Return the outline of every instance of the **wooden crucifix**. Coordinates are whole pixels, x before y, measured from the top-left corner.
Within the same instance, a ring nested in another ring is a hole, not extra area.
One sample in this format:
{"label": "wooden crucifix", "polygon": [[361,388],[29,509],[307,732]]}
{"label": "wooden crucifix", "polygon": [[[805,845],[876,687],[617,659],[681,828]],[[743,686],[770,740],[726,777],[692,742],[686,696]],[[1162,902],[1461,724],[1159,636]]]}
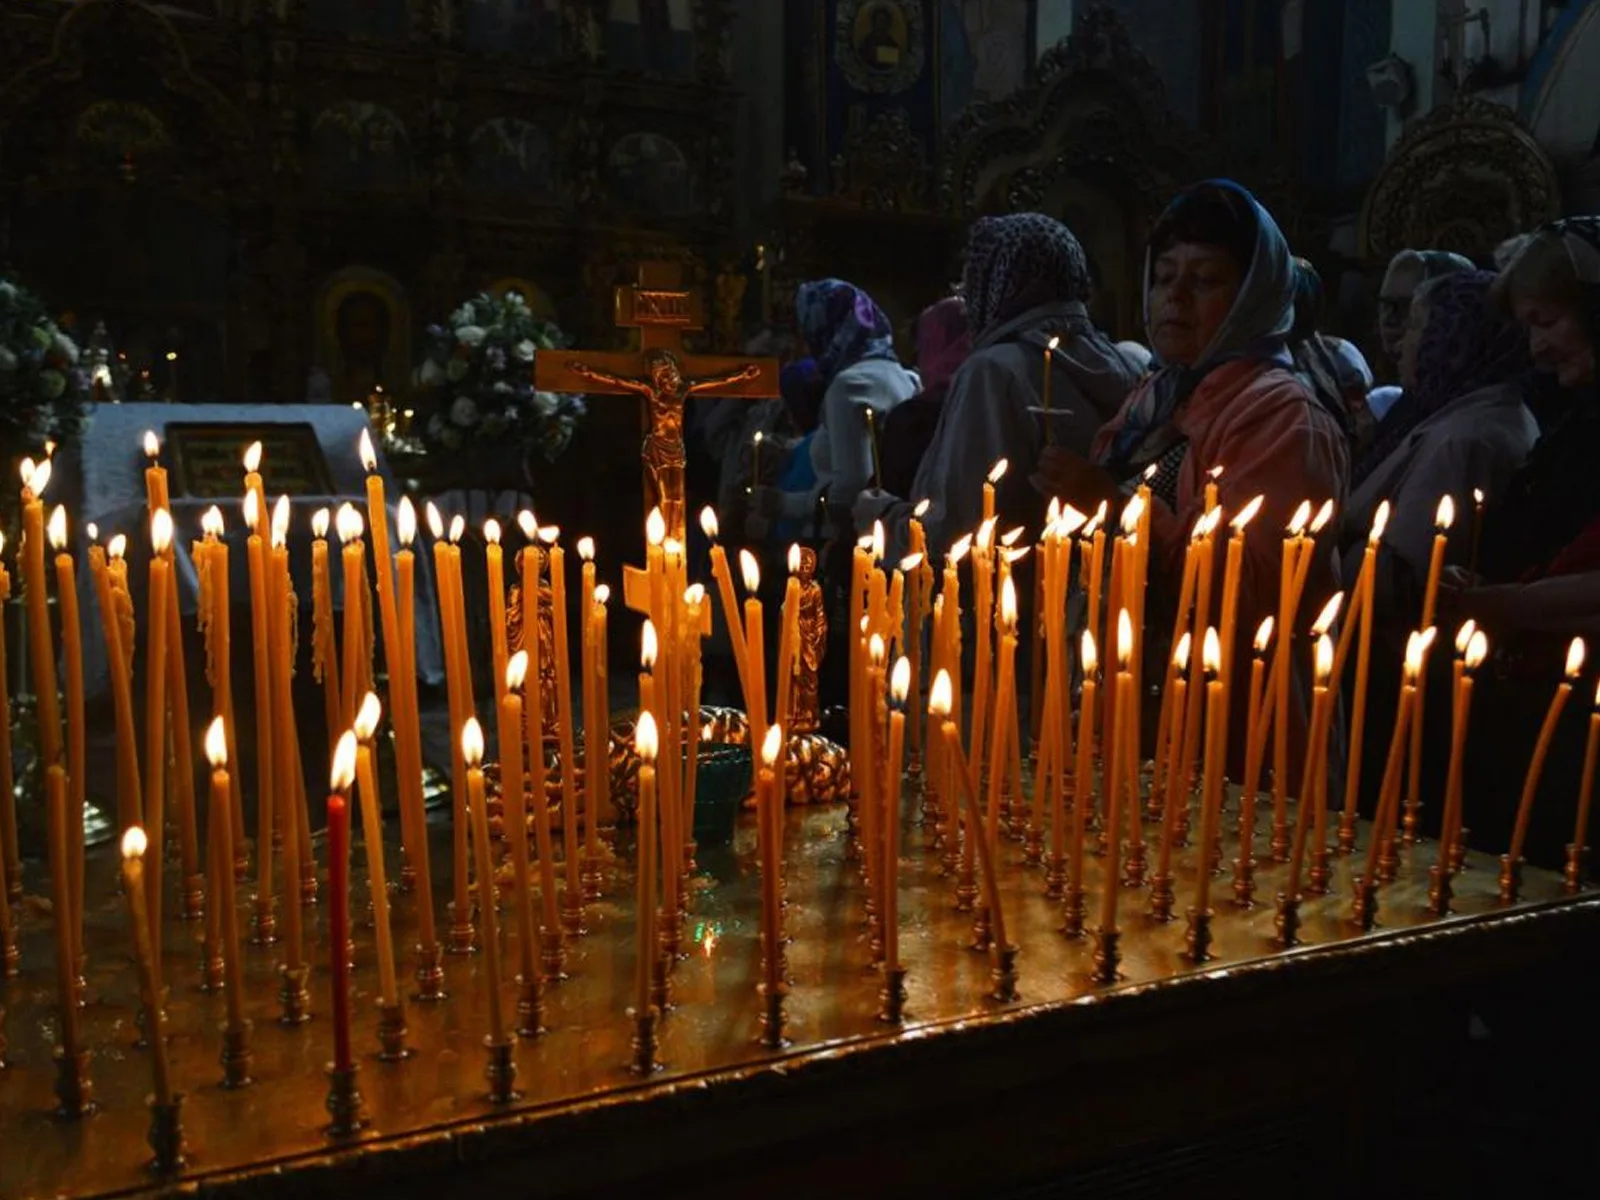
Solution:
{"label": "wooden crucifix", "polygon": [[682,347],[682,334],[704,328],[701,296],[682,285],[681,269],[674,263],[641,263],[636,283],[615,288],[615,324],[640,331],[637,352],[540,351],[536,360],[536,386],[542,391],[640,396],[647,402],[647,429],[641,452],[646,487],[645,510],[660,506],[669,536],[686,545],[687,521],[684,476],[686,456],[683,440],[684,404],[692,394],[755,399],[779,396],[779,366],[776,360],[689,354]]}

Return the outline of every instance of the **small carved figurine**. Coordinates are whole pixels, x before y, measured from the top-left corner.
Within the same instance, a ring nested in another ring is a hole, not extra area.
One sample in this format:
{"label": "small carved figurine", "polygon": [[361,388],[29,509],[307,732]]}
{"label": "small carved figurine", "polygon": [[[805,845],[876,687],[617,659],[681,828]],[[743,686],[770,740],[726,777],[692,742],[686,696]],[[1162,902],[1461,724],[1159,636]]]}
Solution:
{"label": "small carved figurine", "polygon": [[817,556],[812,548],[800,548],[798,577],[800,585],[798,618],[799,652],[796,657],[794,701],[792,724],[794,733],[813,733],[820,724],[819,675],[826,648],[828,625],[823,589],[816,579]]}

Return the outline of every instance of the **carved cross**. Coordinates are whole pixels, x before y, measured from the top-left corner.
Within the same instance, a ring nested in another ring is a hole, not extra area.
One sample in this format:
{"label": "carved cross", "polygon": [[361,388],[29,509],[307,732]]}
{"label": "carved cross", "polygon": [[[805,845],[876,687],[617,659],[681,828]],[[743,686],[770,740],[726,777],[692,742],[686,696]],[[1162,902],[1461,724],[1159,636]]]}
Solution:
{"label": "carved cross", "polygon": [[779,396],[779,367],[776,360],[689,354],[682,348],[683,333],[703,329],[703,306],[699,294],[683,286],[680,268],[675,263],[642,263],[636,284],[616,287],[614,298],[615,322],[619,327],[638,330],[639,350],[630,352],[540,351],[536,360],[536,386],[544,391],[614,395],[635,394],[647,403],[647,432],[640,455],[645,471],[645,512],[659,505],[666,519],[668,536],[686,543],[686,501],[683,476],[686,459],[682,436],[684,403],[691,394],[758,399]]}

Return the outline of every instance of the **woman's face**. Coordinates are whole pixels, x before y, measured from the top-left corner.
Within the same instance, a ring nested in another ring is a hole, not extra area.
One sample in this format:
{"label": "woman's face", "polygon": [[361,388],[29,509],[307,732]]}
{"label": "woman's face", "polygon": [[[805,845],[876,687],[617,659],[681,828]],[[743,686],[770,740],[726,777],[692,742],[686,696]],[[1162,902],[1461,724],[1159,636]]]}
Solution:
{"label": "woman's face", "polygon": [[1242,269],[1233,256],[1222,247],[1181,242],[1161,253],[1153,267],[1149,295],[1150,333],[1153,348],[1165,363],[1181,366],[1195,366],[1230,313],[1242,282]]}
{"label": "woman's face", "polygon": [[1521,293],[1513,297],[1513,309],[1516,319],[1528,331],[1530,352],[1538,370],[1555,375],[1560,385],[1568,388],[1592,385],[1596,380],[1596,358],[1586,313],[1571,305]]}
{"label": "woman's face", "polygon": [[1411,301],[1398,344],[1396,354],[1398,370],[1401,384],[1405,389],[1415,389],[1418,382],[1417,365],[1419,348],[1428,319],[1429,306],[1424,298]]}

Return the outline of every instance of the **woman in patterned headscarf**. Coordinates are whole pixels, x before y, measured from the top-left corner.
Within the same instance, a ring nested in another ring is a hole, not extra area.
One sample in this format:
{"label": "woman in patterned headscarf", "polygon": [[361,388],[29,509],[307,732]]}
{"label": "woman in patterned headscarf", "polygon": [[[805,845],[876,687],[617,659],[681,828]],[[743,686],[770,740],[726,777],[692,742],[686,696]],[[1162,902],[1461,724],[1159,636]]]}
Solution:
{"label": "woman in patterned headscarf", "polygon": [[918,377],[901,366],[894,351],[891,323],[879,306],[861,289],[840,279],[823,279],[801,285],[795,305],[799,328],[817,368],[824,389],[820,419],[808,443],[816,484],[802,492],[759,487],[752,493],[752,507],[764,519],[807,520],[813,516],[820,500],[826,500],[830,515],[849,514],[855,499],[872,482],[872,426],[918,390]]}
{"label": "woman in patterned headscarf", "polygon": [[981,520],[984,478],[994,463],[1004,457],[1010,468],[999,484],[998,509],[1005,525],[1032,523],[1039,517],[1040,500],[1027,484],[1045,441],[1041,400],[1046,360],[1052,372],[1051,432],[1056,443],[1085,450],[1102,422],[1117,409],[1140,372],[1090,320],[1087,307],[1091,292],[1090,272],[1081,244],[1066,226],[1043,214],[1026,213],[978,219],[970,231],[962,287],[973,350],[952,380],[935,433],[907,497],[872,491],[862,496],[855,513],[858,530],[884,518],[896,550],[905,546],[907,520],[916,501],[931,502],[923,519],[931,551],[938,553]]}

